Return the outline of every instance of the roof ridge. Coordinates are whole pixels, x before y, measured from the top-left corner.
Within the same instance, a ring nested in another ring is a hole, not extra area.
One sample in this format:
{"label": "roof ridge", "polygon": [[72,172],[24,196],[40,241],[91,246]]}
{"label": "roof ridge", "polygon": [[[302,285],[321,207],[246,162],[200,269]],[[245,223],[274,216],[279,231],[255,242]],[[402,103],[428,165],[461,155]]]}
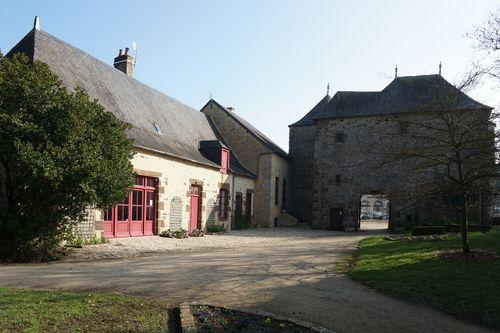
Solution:
{"label": "roof ridge", "polygon": [[236,113],[230,110],[212,98],[211,98],[202,109],[212,102],[218,106],[241,126],[248,130],[254,137],[263,143],[269,148],[270,148],[273,153],[277,153],[287,157],[288,155],[281,147],[245,119],[243,117],[236,115]]}
{"label": "roof ridge", "polygon": [[28,36],[35,36],[35,43],[31,44],[31,39],[25,41],[14,51],[35,50],[33,59],[47,64],[50,68],[60,79],[68,89],[73,89],[78,86],[85,90],[92,99],[97,99],[102,106],[121,120],[134,125],[127,133],[134,141],[134,147],[152,151],[213,167],[218,166],[202,155],[198,148],[198,141],[215,139],[216,136],[207,119],[198,113],[196,109],[138,80],[120,72],[112,66],[80,49],[44,31],[28,32]]}
{"label": "roof ridge", "polygon": [[[87,56],[95,60],[103,65],[108,67],[113,70],[118,72],[119,75],[123,74],[123,79],[130,80],[157,92],[164,95],[170,99],[183,105],[191,109],[197,113],[198,110],[191,106],[177,99],[172,97],[165,92],[162,91],[143,82],[132,76],[129,76],[117,69],[113,66],[98,58],[90,54],[82,49],[71,44],[43,30],[38,30],[33,28],[30,32],[35,31],[35,34],[40,33],[58,42],[71,47],[81,52]],[[33,40],[36,42],[36,39]]]}

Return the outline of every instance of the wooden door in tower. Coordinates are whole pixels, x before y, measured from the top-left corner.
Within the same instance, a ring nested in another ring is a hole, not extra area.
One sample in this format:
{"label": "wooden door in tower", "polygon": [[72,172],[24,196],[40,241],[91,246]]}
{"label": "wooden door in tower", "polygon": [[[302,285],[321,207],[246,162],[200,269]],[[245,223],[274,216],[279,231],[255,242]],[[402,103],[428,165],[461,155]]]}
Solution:
{"label": "wooden door in tower", "polygon": [[334,230],[343,230],[343,209],[341,208],[331,208],[330,211],[330,228]]}

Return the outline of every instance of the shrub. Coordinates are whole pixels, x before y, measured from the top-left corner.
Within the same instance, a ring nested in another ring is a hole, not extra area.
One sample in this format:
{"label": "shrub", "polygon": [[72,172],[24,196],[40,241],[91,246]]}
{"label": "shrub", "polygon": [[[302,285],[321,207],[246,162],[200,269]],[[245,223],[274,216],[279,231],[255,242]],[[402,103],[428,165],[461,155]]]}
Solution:
{"label": "shrub", "polygon": [[412,228],[412,234],[413,236],[432,235],[438,235],[445,234],[446,232],[446,226],[416,226]]}
{"label": "shrub", "polygon": [[194,229],[196,230],[192,230],[189,234],[190,237],[203,237],[205,235],[203,231],[200,229]]}
{"label": "shrub", "polygon": [[235,229],[245,229],[250,228],[250,219],[246,217],[236,217],[238,218],[235,218],[234,226],[235,224]]}
{"label": "shrub", "polygon": [[84,246],[91,245],[96,245],[108,243],[108,241],[104,236],[98,237],[94,234],[89,238],[87,237],[83,237],[79,234],[75,234],[68,240],[67,245],[71,247],[75,247],[80,248]]}
{"label": "shrub", "polygon": [[226,231],[226,230],[223,225],[208,225],[207,227],[207,231],[211,233],[222,233]]}
{"label": "shrub", "polygon": [[126,131],[131,126],[123,122],[92,99],[82,90],[68,91],[56,75],[52,73],[47,65],[36,61],[31,63],[26,55],[16,54],[11,59],[0,55],[0,259],[16,261],[49,260],[60,253],[62,243],[71,237],[73,226],[86,218],[86,208],[91,207],[105,207],[114,205],[125,197],[134,180],[133,168],[130,161],[133,156],[132,140],[127,137]]}
{"label": "shrub", "polygon": [[183,239],[184,238],[188,238],[188,233],[185,229],[171,230],[169,229],[164,231],[159,234],[160,237],[173,238]]}

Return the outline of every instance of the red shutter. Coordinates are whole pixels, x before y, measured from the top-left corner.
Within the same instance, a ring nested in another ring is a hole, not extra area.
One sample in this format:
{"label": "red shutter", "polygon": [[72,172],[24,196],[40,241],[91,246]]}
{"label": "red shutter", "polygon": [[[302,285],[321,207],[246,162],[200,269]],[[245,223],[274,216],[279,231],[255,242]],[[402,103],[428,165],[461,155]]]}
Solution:
{"label": "red shutter", "polygon": [[228,215],[228,190],[224,189],[220,189],[219,202],[219,218],[222,220],[227,219]]}
{"label": "red shutter", "polygon": [[227,174],[229,169],[230,169],[229,159],[230,155],[229,150],[222,148],[221,153],[221,173],[226,174]]}

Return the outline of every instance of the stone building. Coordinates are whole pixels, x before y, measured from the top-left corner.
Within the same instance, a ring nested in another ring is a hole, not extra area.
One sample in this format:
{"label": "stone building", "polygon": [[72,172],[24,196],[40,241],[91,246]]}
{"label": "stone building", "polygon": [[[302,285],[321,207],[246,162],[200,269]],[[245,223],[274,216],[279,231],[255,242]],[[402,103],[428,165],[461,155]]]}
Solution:
{"label": "stone building", "polygon": [[[126,200],[107,210],[88,209],[88,221],[78,226],[78,230],[84,237],[96,234],[108,237],[123,237],[153,235],[167,229],[204,229],[211,224],[219,224],[229,229],[233,226],[235,219],[253,220],[258,226],[275,226],[286,203],[283,189],[288,178],[287,163],[287,154],[246,121],[234,115],[213,101],[209,102],[202,113],[140,82],[133,78],[134,60],[127,49],[121,50],[111,66],[95,58],[81,50],[41,30],[36,26],[6,55],[22,52],[31,60],[46,63],[50,68],[70,90],[78,86],[82,88],[108,111],[133,126],[127,134],[133,139],[135,154],[131,162],[137,175],[135,184]],[[230,126],[238,135],[233,137]],[[250,153],[246,153],[250,148],[255,149]]]}
{"label": "stone building", "polygon": [[360,220],[367,219],[382,219],[386,220],[389,219],[389,200],[383,197],[369,194],[361,196],[360,209]]}
{"label": "stone building", "polygon": [[[401,188],[408,192],[412,191],[405,179],[406,171],[410,166],[407,161],[381,167],[383,156],[372,153],[377,150],[382,151],[384,147],[401,147],[405,145],[405,129],[400,127],[399,123],[414,123],[423,119],[427,106],[437,104],[439,99],[453,92],[457,103],[465,110],[476,110],[489,112],[491,108],[475,101],[459,91],[439,75],[397,77],[382,91],[373,92],[339,91],[331,98],[327,95],[308,113],[301,119],[290,126],[290,152],[292,179],[291,213],[313,227],[343,230],[355,230],[359,229],[361,197],[366,194],[388,195]],[[408,208],[408,202],[398,202],[399,197],[391,197],[390,213],[392,226],[410,224],[416,217]]]}
{"label": "stone building", "polygon": [[231,149],[233,155],[252,173],[257,177],[255,183],[254,216],[254,224],[261,227],[296,225],[296,219],[287,213],[290,177],[288,167],[288,155],[280,147],[236,113],[235,109],[231,107],[225,107],[212,99],[201,110],[211,121],[217,131]]}

